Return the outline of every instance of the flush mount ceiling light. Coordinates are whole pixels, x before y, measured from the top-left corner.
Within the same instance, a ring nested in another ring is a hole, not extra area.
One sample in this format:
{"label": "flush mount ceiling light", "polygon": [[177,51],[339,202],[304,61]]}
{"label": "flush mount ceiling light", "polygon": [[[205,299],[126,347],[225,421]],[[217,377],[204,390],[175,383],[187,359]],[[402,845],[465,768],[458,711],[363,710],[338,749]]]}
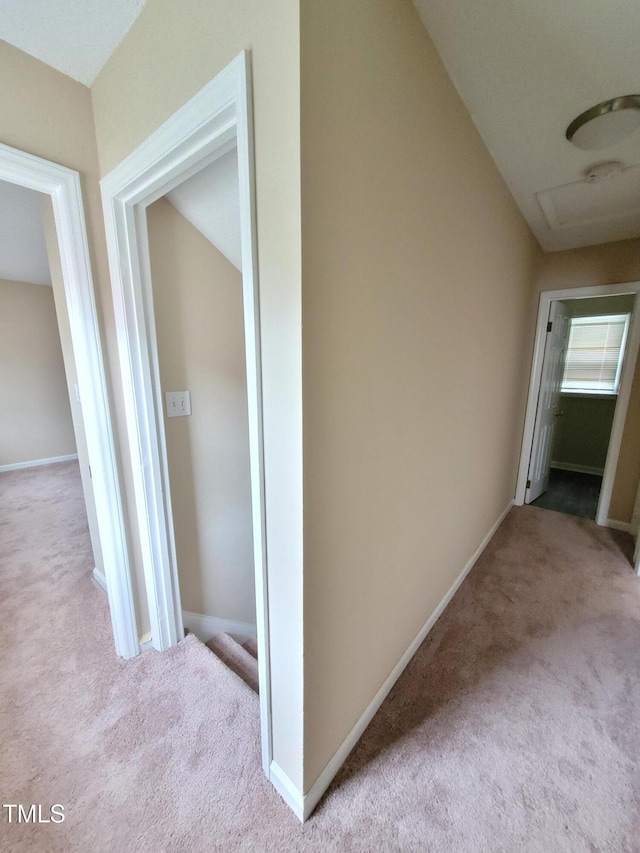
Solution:
{"label": "flush mount ceiling light", "polygon": [[571,122],[566,131],[566,138],[579,148],[586,150],[594,150],[604,148],[614,144],[630,136],[640,125],[640,95],[635,94],[618,97],[601,103],[585,111]]}

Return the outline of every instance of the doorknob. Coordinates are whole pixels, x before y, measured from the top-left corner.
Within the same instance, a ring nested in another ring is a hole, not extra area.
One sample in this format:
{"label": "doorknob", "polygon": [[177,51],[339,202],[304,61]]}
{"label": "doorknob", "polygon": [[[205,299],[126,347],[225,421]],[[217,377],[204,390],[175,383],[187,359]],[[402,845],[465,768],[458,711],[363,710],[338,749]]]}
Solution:
{"label": "doorknob", "polygon": [[560,410],[555,412],[555,417],[561,417],[565,415],[564,411]]}

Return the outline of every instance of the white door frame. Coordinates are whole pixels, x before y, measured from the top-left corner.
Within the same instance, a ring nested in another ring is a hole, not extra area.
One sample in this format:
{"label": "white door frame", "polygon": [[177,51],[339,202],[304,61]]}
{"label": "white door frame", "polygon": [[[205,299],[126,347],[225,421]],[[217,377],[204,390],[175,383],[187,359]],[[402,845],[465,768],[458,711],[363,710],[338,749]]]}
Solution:
{"label": "white door frame", "polygon": [[131,658],[139,653],[139,648],[126,533],[122,510],[122,505],[103,355],[90,264],[79,174],[75,171],[0,143],[0,179],[50,196],[53,209],[77,379],[97,518],[97,532],[104,561],[104,570],[116,651],[122,658]]}
{"label": "white door frame", "polygon": [[206,166],[237,142],[240,204],[244,321],[249,424],[252,509],[263,768],[268,776],[271,759],[271,731],[266,548],[259,311],[255,209],[253,135],[249,53],[244,51],[101,181],[118,340],[137,516],[154,648],[161,651],[183,639],[183,629],[171,505],[163,411],[156,338],[146,216],[146,207]]}
{"label": "white door frame", "polygon": [[630,527],[630,531],[635,540],[634,563],[636,574],[640,575],[640,483],[639,483],[632,517]]}
{"label": "white door frame", "polygon": [[610,523],[608,515],[624,427],[640,341],[640,282],[613,284],[540,292],[537,326],[522,446],[519,471],[514,501],[516,505],[524,505],[526,488],[543,364],[547,322],[552,301],[632,294],[636,296],[630,324],[622,372],[610,437],[596,517],[596,523],[607,527]]}

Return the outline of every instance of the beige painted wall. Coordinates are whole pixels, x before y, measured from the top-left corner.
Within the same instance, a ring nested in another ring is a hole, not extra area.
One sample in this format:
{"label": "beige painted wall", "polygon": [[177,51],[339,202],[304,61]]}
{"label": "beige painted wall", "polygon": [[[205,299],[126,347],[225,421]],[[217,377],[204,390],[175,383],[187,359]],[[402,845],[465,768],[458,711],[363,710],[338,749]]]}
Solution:
{"label": "beige painted wall", "polygon": [[[87,88],[0,40],[0,114],[2,118],[0,137],[3,143],[78,171],[81,179],[89,246],[100,320],[106,334],[107,350],[106,367],[118,418],[115,439],[117,449],[127,447],[123,443],[125,435],[118,372],[109,368],[117,363],[117,356],[99,186],[99,172],[90,92]],[[146,603],[142,595],[144,584],[135,534],[131,539],[134,555],[132,563],[134,571],[132,579],[138,614],[138,627],[141,634],[148,629],[149,623]],[[129,505],[128,496],[132,494],[132,486],[127,467],[123,466],[125,489],[123,496],[125,514]],[[66,305],[58,304],[58,318],[62,323]]]}
{"label": "beige painted wall", "polygon": [[301,5],[302,111],[303,313],[305,508],[305,790],[309,789],[513,497],[524,412],[532,283],[538,248],[443,67],[409,0],[303,0]]}
{"label": "beige painted wall", "polygon": [[0,398],[3,402],[0,420],[0,466],[74,454],[76,449],[53,295],[51,287],[12,281],[0,280]]}
{"label": "beige painted wall", "polygon": [[[638,239],[549,254],[542,257],[536,282],[535,305],[541,291],[598,285],[607,285],[640,280],[640,241]],[[609,518],[626,523],[630,522],[640,479],[640,361],[636,367],[609,512]]]}
{"label": "beige painted wall", "polygon": [[255,592],[253,570],[248,422],[243,320],[242,277],[238,270],[163,198],[147,210],[161,382],[163,391],[190,390],[192,416],[165,419],[171,493],[183,610],[255,624]]}
{"label": "beige painted wall", "polygon": [[107,173],[190,98],[243,49],[251,49],[253,70],[258,255],[262,341],[268,561],[274,758],[296,787],[302,787],[302,476],[301,327],[299,8],[296,0],[150,0],[91,88],[102,173]]}

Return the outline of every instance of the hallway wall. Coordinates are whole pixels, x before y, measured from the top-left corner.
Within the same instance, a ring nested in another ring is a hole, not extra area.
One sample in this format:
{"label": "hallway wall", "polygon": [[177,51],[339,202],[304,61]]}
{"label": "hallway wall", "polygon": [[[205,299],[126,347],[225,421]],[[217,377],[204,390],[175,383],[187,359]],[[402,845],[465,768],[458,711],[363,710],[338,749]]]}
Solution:
{"label": "hallway wall", "polygon": [[241,273],[164,198],[147,208],[147,215],[160,374],[163,391],[190,390],[192,415],[165,419],[165,426],[178,565],[183,610],[256,625],[247,402]]}
{"label": "hallway wall", "polygon": [[537,244],[511,197],[409,0],[302,0],[302,177],[305,518],[305,790],[309,790],[514,496],[526,391],[526,338]]}
{"label": "hallway wall", "polygon": [[28,283],[0,280],[0,397],[2,401],[0,420],[0,466],[75,454],[76,448],[52,287]]}

